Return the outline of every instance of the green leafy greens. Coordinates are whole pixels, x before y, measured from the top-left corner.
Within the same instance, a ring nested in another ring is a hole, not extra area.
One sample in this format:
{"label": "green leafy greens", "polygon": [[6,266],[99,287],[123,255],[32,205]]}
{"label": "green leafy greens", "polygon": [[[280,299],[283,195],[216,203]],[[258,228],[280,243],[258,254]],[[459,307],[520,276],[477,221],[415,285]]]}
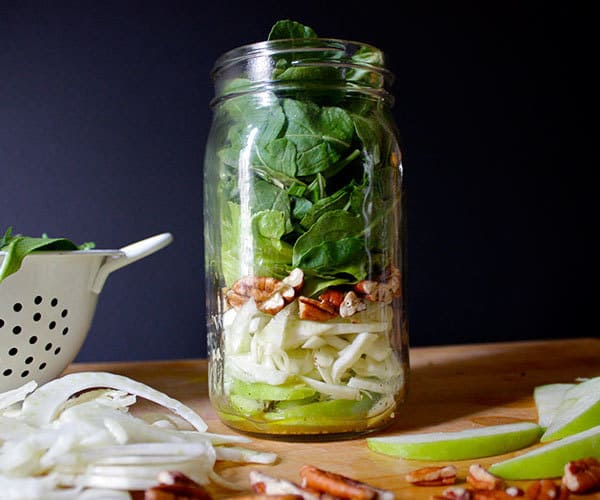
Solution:
{"label": "green leafy greens", "polygon": [[269,35],[269,40],[285,40],[294,48],[276,55],[271,70],[272,85],[258,91],[246,92],[252,83],[245,75],[225,83],[224,87],[227,97],[217,109],[219,123],[225,140],[217,154],[220,164],[220,192],[223,227],[221,242],[221,260],[226,283],[229,287],[249,267],[254,275],[282,277],[294,267],[303,268],[306,278],[304,294],[313,295],[330,286],[350,284],[382,272],[394,257],[393,231],[395,212],[393,191],[397,181],[397,167],[393,160],[394,152],[385,107],[367,92],[353,92],[350,97],[344,95],[344,88],[355,89],[359,84],[379,89],[384,84],[378,68],[383,68],[383,54],[375,48],[362,46],[352,55],[339,51],[300,50],[318,36],[313,29],[291,20],[276,22]]}
{"label": "green leafy greens", "polygon": [[50,238],[45,234],[40,237],[30,237],[19,235],[12,235],[12,227],[9,227],[0,239],[0,251],[5,252],[4,257],[0,266],[0,283],[7,277],[13,274],[19,270],[25,257],[33,252],[44,251],[61,251],[84,250],[94,248],[95,244],[91,242],[84,243],[80,246],[65,238]]}

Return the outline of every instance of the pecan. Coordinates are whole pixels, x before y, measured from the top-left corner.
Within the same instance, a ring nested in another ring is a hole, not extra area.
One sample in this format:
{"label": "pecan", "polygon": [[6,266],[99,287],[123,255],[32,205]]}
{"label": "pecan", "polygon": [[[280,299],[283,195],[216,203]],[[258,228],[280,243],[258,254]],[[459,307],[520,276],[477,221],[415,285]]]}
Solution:
{"label": "pecan", "polygon": [[329,303],[306,297],[301,296],[298,298],[299,302],[299,317],[303,319],[319,321],[326,321],[336,317],[336,309]]}
{"label": "pecan", "polygon": [[354,285],[354,291],[363,296],[368,300],[374,302],[379,302],[390,303],[396,297],[401,296],[402,289],[401,286],[401,274],[399,269],[391,265],[383,275],[381,281],[369,280],[363,280]]}
{"label": "pecan", "polygon": [[174,471],[161,471],[158,476],[159,484],[145,491],[144,496],[144,500],[211,500],[210,494],[201,486],[180,472]]}
{"label": "pecan", "polygon": [[393,498],[393,493],[389,491],[377,488],[367,484],[336,473],[319,469],[313,466],[305,465],[300,470],[300,475],[302,479],[302,486],[319,491],[332,496],[344,499],[361,500],[389,499]]}
{"label": "pecan", "polygon": [[344,292],[338,289],[333,288],[329,288],[319,296],[319,300],[327,303],[338,309],[342,303],[344,299]]}
{"label": "pecan", "polygon": [[406,481],[412,484],[420,486],[434,486],[455,484],[457,469],[452,465],[446,465],[448,466],[432,467],[426,467],[411,471],[405,477]]}
{"label": "pecan", "polygon": [[444,490],[441,496],[436,496],[433,498],[443,500],[443,499],[456,500],[472,500],[472,494],[471,490],[465,488],[459,487],[451,487]]}
{"label": "pecan", "polygon": [[490,473],[479,464],[472,464],[469,468],[469,474],[467,477],[467,481],[471,486],[477,490],[502,490],[505,486],[505,482],[500,478]]}
{"label": "pecan", "polygon": [[339,313],[341,317],[348,317],[353,315],[357,312],[362,311],[366,309],[366,303],[356,295],[353,291],[348,291],[345,295],[342,302],[339,307]]}
{"label": "pecan", "polygon": [[284,284],[292,287],[296,293],[300,292],[304,284],[304,273],[300,268],[296,268],[291,271],[289,275],[282,280]]}
{"label": "pecan", "polygon": [[231,500],[301,500],[304,498],[300,495],[294,494],[257,494],[253,495],[245,495],[233,497]]}
{"label": "pecan", "polygon": [[284,299],[280,293],[276,292],[270,297],[266,300],[257,306],[261,311],[269,314],[274,315],[282,309],[285,305]]}
{"label": "pecan", "polygon": [[504,490],[502,489],[495,489],[491,490],[483,489],[476,490],[473,492],[472,499],[475,500],[511,500],[518,496],[522,496],[523,492],[517,488],[512,489],[508,488]]}
{"label": "pecan", "polygon": [[592,457],[582,459],[568,462],[564,468],[564,474],[562,478],[562,483],[570,492],[578,494],[582,493],[586,493],[600,488],[600,462],[596,459]]}
{"label": "pecan", "polygon": [[557,485],[551,479],[541,479],[530,484],[526,491],[526,498],[533,500],[566,500],[570,497],[569,491],[566,487]]}
{"label": "pecan", "polygon": [[303,272],[299,269],[295,269],[285,278],[282,281],[272,277],[256,276],[246,276],[239,279],[233,284],[231,289],[227,291],[225,295],[228,302],[233,308],[239,308],[245,304],[248,300],[253,299],[256,303],[258,309],[266,313],[274,315],[282,309],[288,303],[295,299],[296,292],[296,288],[300,289],[303,284]]}
{"label": "pecan", "polygon": [[273,495],[291,495],[298,496],[306,500],[320,500],[321,496],[318,492],[314,492],[291,481],[270,476],[261,472],[255,471],[251,471],[249,476],[251,485],[254,492],[260,495],[268,495],[269,497]]}
{"label": "pecan", "polygon": [[510,486],[505,489],[505,491],[509,496],[514,498],[515,497],[523,496],[524,494],[523,490],[515,486]]}

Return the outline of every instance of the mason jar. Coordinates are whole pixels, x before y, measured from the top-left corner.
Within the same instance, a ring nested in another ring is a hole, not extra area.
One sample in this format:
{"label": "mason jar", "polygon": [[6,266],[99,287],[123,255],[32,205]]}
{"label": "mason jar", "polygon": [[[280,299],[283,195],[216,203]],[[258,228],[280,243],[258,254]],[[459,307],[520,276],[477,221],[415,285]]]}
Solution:
{"label": "mason jar", "polygon": [[390,90],[393,76],[385,66],[382,51],[367,44],[334,39],[313,38],[262,42],[236,48],[219,57],[212,73],[214,81],[213,120],[206,148],[204,178],[204,209],[209,388],[211,402],[222,422],[236,430],[259,437],[290,440],[344,439],[363,435],[388,426],[398,414],[407,389],[408,349],[406,293],[406,238],[402,163],[396,128],[390,110],[394,102]]}

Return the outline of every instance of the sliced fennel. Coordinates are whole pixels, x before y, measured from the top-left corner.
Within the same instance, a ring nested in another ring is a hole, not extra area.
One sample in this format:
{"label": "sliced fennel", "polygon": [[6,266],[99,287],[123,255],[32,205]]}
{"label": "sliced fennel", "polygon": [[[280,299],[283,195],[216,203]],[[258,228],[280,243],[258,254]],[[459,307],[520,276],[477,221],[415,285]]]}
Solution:
{"label": "sliced fennel", "polygon": [[[202,418],[189,407],[150,387],[128,378],[114,374],[85,372],[66,376],[38,388],[29,383],[16,390],[0,394],[0,400],[10,405],[0,412],[0,487],[3,499],[120,499],[131,498],[125,490],[146,489],[156,484],[157,472],[177,469],[203,485],[211,481],[232,486],[213,472],[216,459],[242,462],[273,463],[276,455],[228,445],[247,442],[248,438],[208,433],[196,429],[204,427]],[[146,419],[132,415],[128,410],[136,401],[136,394],[166,406],[181,418],[152,415]],[[180,423],[192,424],[196,430],[180,429]],[[93,387],[105,387],[101,389],[82,391]]]}
{"label": "sliced fennel", "polygon": [[[378,416],[374,413],[387,414],[396,406],[396,396],[404,381],[403,369],[392,348],[390,341],[393,314],[391,305],[369,303],[366,310],[347,318],[338,317],[328,321],[312,321],[299,318],[297,301],[293,301],[272,317],[258,310],[254,301],[250,300],[238,310],[230,309],[224,314],[223,321],[225,345],[224,386],[232,413],[253,420],[280,421],[285,418],[283,410],[291,409],[295,425],[302,425],[302,418],[308,426],[317,423],[308,412],[315,411],[320,425],[332,425],[347,418],[343,411],[344,403],[339,406],[340,414],[334,415],[337,405],[316,406],[333,401],[359,401],[369,418]],[[331,408],[323,416],[318,408]]]}

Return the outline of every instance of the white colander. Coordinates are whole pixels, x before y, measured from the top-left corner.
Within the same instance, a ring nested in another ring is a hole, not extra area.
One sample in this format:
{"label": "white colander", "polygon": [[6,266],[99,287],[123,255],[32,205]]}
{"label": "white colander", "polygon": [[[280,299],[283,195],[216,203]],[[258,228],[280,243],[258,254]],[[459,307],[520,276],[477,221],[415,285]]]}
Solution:
{"label": "white colander", "polygon": [[[40,385],[58,376],[77,355],[87,335],[96,307],[98,296],[109,274],[168,245],[172,240],[172,234],[163,233],[116,250],[54,251],[32,253],[23,260],[21,269],[0,283],[0,391],[5,391],[19,386],[30,380],[36,380]],[[5,252],[0,252],[0,265],[5,257]]]}

